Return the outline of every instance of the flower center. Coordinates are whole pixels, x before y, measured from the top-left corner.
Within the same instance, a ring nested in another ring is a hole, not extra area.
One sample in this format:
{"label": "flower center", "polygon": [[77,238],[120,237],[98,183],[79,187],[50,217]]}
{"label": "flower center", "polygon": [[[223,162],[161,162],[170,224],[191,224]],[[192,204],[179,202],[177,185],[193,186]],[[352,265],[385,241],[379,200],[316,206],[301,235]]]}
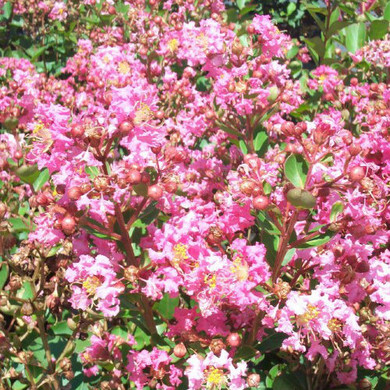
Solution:
{"label": "flower center", "polygon": [[171,39],[168,43],[168,47],[171,52],[173,52],[177,51],[177,50],[179,46],[179,41],[176,39]]}
{"label": "flower center", "polygon": [[118,65],[118,72],[124,75],[129,74],[131,69],[129,63],[125,61],[121,61]]}
{"label": "flower center", "polygon": [[238,257],[234,259],[230,268],[230,271],[235,274],[238,280],[240,281],[244,281],[248,279],[249,273],[249,268],[246,262],[244,261],[239,257]]}
{"label": "flower center", "polygon": [[142,102],[141,101],[139,107],[136,111],[134,119],[134,124],[139,125],[148,121],[152,119],[153,117],[153,113],[149,106],[146,104]]}
{"label": "flower center", "polygon": [[319,315],[320,314],[320,310],[316,307],[312,305],[309,304],[305,313],[303,314],[298,316],[297,323],[300,325],[305,325],[312,320],[316,319]]}
{"label": "flower center", "polygon": [[103,284],[98,276],[89,276],[82,284],[85,290],[87,291],[88,295],[94,295],[96,292],[97,288],[101,286]]}
{"label": "flower center", "polygon": [[221,387],[226,384],[226,378],[223,371],[222,370],[217,368],[212,367],[206,370],[207,380],[206,378],[207,384],[207,388],[209,389],[213,389],[216,387],[222,388]]}
{"label": "flower center", "polygon": [[216,286],[216,275],[214,274],[209,274],[204,277],[204,282],[212,289],[214,289]]}

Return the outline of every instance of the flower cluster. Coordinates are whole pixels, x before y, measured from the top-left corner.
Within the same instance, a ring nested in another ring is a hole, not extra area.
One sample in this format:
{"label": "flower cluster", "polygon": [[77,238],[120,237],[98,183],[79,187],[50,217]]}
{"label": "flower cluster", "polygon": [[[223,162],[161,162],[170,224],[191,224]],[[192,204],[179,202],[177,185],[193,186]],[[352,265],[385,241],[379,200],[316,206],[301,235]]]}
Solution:
{"label": "flower cluster", "polygon": [[[390,307],[390,207],[390,89],[387,81],[374,81],[357,68],[353,78],[325,64],[313,69],[305,83],[293,77],[290,67],[291,51],[300,44],[278,30],[267,16],[256,15],[244,28],[225,22],[223,1],[181,2],[127,1],[121,27],[112,26],[98,33],[94,30],[77,42],[77,50],[57,77],[40,74],[26,59],[0,58],[0,103],[1,255],[9,253],[6,288],[10,316],[14,302],[23,304],[24,318],[42,331],[42,306],[52,310],[49,329],[56,329],[56,323],[67,323],[71,329],[69,342],[89,340],[84,346],[77,345],[86,378],[95,386],[172,389],[243,389],[257,386],[268,375],[270,364],[290,369],[294,365],[306,375],[312,389],[355,383],[363,370],[380,370],[389,363]],[[38,2],[41,16],[63,22],[74,13],[73,2]],[[373,42],[354,56],[355,63],[378,60],[387,68],[386,41]],[[57,363],[49,362],[49,375],[72,370],[63,353]],[[100,2],[104,16],[117,15],[114,2]],[[270,349],[279,351],[278,360],[263,360]],[[18,1],[14,13],[29,12],[24,1]],[[79,6],[93,9],[95,1],[89,0]],[[268,347],[270,337],[277,345]]]}

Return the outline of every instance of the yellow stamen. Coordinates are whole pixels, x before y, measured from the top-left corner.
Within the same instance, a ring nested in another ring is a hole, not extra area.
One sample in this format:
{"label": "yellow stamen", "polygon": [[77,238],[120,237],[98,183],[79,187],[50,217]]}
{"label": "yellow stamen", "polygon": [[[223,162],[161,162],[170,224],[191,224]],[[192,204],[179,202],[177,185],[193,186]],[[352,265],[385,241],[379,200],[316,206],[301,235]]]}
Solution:
{"label": "yellow stamen", "polygon": [[118,72],[124,75],[129,74],[131,69],[129,63],[125,61],[121,61],[118,65]]}
{"label": "yellow stamen", "polygon": [[249,273],[249,268],[246,262],[244,261],[239,257],[238,257],[236,258],[235,258],[230,269],[231,272],[234,273],[239,281],[244,281],[248,279]]}
{"label": "yellow stamen", "polygon": [[83,282],[83,286],[89,295],[94,295],[96,292],[97,288],[101,286],[102,283],[100,279],[96,276],[90,276]]}
{"label": "yellow stamen", "polygon": [[141,102],[138,109],[136,111],[134,119],[134,124],[139,125],[148,121],[152,119],[154,115],[152,111],[148,105],[142,102]]}
{"label": "yellow stamen", "polygon": [[220,369],[216,368],[212,368],[206,371],[207,378],[206,379],[207,384],[206,388],[210,389],[214,389],[216,387],[220,388],[226,384],[226,378],[223,371]]}
{"label": "yellow stamen", "polygon": [[204,282],[212,289],[214,289],[216,286],[216,276],[215,274],[211,275],[209,274],[204,277]]}
{"label": "yellow stamen", "polygon": [[171,39],[168,43],[169,44],[167,44],[170,51],[173,52],[177,51],[177,50],[179,46],[179,42],[178,40],[174,38],[175,39]]}
{"label": "yellow stamen", "polygon": [[301,315],[298,316],[297,321],[298,325],[305,325],[312,320],[316,319],[319,315],[320,314],[320,310],[316,307],[312,305],[309,304],[305,313]]}

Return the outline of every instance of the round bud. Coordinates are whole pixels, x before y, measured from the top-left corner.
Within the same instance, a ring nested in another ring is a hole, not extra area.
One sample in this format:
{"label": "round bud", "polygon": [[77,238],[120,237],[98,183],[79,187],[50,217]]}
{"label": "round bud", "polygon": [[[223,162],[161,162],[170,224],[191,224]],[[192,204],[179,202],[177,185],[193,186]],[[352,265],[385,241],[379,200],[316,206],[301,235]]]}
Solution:
{"label": "round bud", "polygon": [[369,263],[366,261],[362,261],[358,263],[355,269],[357,273],[364,273],[369,272],[370,268]]}
{"label": "round bud", "polygon": [[349,173],[349,177],[352,182],[360,182],[365,176],[365,172],[364,168],[360,166],[355,166],[357,167],[352,168]]}
{"label": "round bud", "polygon": [[44,206],[49,204],[49,200],[46,194],[45,193],[41,193],[36,196],[36,201],[39,206]]}
{"label": "round bud", "polygon": [[260,383],[260,379],[261,379],[259,374],[255,373],[251,373],[247,378],[247,383],[249,387],[255,387],[257,388]]}
{"label": "round bud", "polygon": [[356,156],[360,153],[362,149],[360,145],[356,144],[351,144],[348,149],[351,156]]}
{"label": "round bud", "polygon": [[252,195],[253,191],[256,186],[256,183],[252,180],[244,180],[240,185],[240,191],[244,194],[248,196]]}
{"label": "round bud", "polygon": [[218,356],[222,353],[220,352],[226,348],[226,346],[223,341],[224,340],[218,339],[213,339],[210,344],[209,347],[212,352],[216,355]]}
{"label": "round bud", "polygon": [[142,175],[141,174],[138,170],[132,169],[128,172],[127,177],[127,179],[130,184],[135,185],[133,184],[138,184],[140,183],[142,179]]}
{"label": "round bud", "polygon": [[255,29],[253,25],[249,25],[246,30],[247,30],[248,35],[249,34],[253,34],[255,33]]}
{"label": "round bud", "polygon": [[359,81],[358,80],[356,77],[352,77],[354,78],[351,78],[350,83],[351,86],[357,86]]}
{"label": "round bud", "polygon": [[76,126],[76,124],[72,126],[71,132],[71,136],[74,138],[81,138],[84,134],[84,129],[82,125],[77,124]]}
{"label": "round bud", "polygon": [[21,308],[21,314],[26,316],[30,316],[34,311],[33,307],[30,302],[24,302]]}
{"label": "round bud", "polygon": [[253,205],[255,209],[260,210],[265,210],[269,205],[269,201],[268,197],[261,195],[260,195],[253,199]]}
{"label": "round bud", "polygon": [[14,158],[18,160],[22,159],[23,155],[22,151],[21,150],[17,150],[14,155]]}
{"label": "round bud", "polygon": [[132,123],[128,121],[124,121],[119,125],[119,129],[122,134],[126,134],[130,132],[133,128],[134,127]]}
{"label": "round bud", "polygon": [[80,187],[76,186],[71,188],[68,190],[68,196],[70,200],[76,201],[81,197],[82,193]]}
{"label": "round bud", "polygon": [[148,188],[148,195],[151,199],[155,200],[159,200],[162,196],[163,194],[163,190],[160,186],[156,184],[157,185],[153,185]]}
{"label": "round bud", "polygon": [[76,224],[76,223],[75,219],[71,216],[66,216],[62,219],[61,224],[61,228],[63,232],[67,235],[69,235],[75,232]]}
{"label": "round bud", "polygon": [[269,94],[267,98],[267,100],[270,104],[271,103],[275,102],[278,97],[280,92],[278,88],[275,86],[274,86],[269,89]]}
{"label": "round bud", "polygon": [[177,344],[174,348],[173,352],[175,356],[179,358],[183,358],[187,353],[187,350],[185,345],[181,342],[182,343]]}
{"label": "round bud", "polygon": [[214,118],[215,116],[215,114],[213,110],[207,110],[205,114],[206,118],[210,120]]}
{"label": "round bud", "polygon": [[241,343],[241,338],[239,334],[237,333],[230,333],[228,337],[227,338],[227,343],[232,347],[238,347]]}
{"label": "round bud", "polygon": [[358,390],[370,390],[372,389],[372,385],[370,381],[368,379],[364,378],[358,382]]}

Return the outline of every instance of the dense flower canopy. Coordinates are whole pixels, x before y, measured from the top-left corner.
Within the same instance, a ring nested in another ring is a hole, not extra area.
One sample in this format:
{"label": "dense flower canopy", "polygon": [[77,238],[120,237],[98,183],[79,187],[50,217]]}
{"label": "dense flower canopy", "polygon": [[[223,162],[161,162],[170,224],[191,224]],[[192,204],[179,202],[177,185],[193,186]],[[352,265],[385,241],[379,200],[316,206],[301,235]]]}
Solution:
{"label": "dense flower canopy", "polygon": [[[291,381],[306,373],[314,390],[356,383],[364,373],[382,369],[389,363],[390,301],[390,135],[390,88],[381,71],[388,68],[388,41],[373,40],[350,56],[349,73],[325,63],[307,71],[306,79],[298,79],[292,69],[292,60],[313,64],[305,48],[275,26],[268,15],[253,15],[245,26],[226,22],[224,2],[216,1],[124,1],[125,28],[114,24],[82,34],[65,66],[57,76],[40,73],[28,59],[7,57],[0,58],[0,102],[1,256],[0,283],[5,327],[0,327],[0,354],[9,360],[8,371],[17,362],[40,372],[35,383],[32,372],[23,383],[47,384],[44,374],[58,376],[56,384],[76,388],[71,359],[75,347],[82,370],[79,377],[93,388],[234,389],[258,388],[274,365]],[[15,1],[14,15],[28,15],[32,6],[38,17],[65,24],[74,14],[73,2]],[[44,366],[20,355],[18,343],[9,337],[13,309],[23,314],[18,320],[19,344],[41,333],[43,347],[52,359]],[[100,2],[102,16],[119,15],[114,1]],[[54,337],[65,338],[68,352],[50,352]],[[92,12],[97,1],[81,1],[79,12]],[[65,333],[54,333],[60,323],[68,329]],[[361,70],[371,62],[370,75]]]}

